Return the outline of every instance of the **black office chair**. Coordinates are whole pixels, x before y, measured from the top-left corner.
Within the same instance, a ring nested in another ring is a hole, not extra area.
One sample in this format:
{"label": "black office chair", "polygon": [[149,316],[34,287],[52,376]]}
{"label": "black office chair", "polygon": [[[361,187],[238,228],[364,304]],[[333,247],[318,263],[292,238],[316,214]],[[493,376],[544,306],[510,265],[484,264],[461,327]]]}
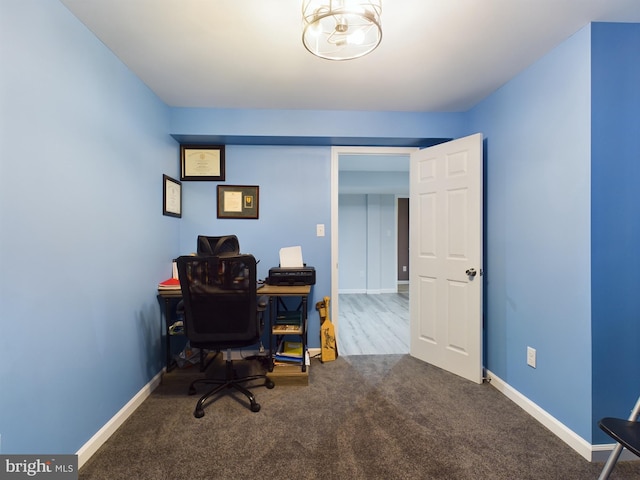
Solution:
{"label": "black office chair", "polygon": [[640,457],[640,421],[638,421],[640,414],[640,397],[637,402],[628,420],[618,418],[606,417],[600,420],[598,424],[600,428],[617,442],[602,470],[599,480],[606,480],[612,472],[619,457],[622,452],[623,448],[627,448],[631,452]]}
{"label": "black office chair", "polygon": [[257,301],[256,262],[252,255],[243,254],[222,257],[216,256],[182,256],[177,259],[177,264],[183,299],[185,333],[192,347],[220,352],[226,350],[226,376],[222,379],[203,378],[193,381],[189,388],[189,395],[196,394],[196,385],[202,383],[215,385],[212,389],[200,397],[195,408],[194,415],[197,419],[204,415],[204,403],[215,395],[227,389],[234,389],[242,393],[249,399],[250,409],[254,412],[261,410],[253,394],[243,385],[259,379],[265,380],[260,386],[274,388],[274,384],[265,374],[240,377],[236,376],[231,358],[231,349],[252,346],[259,342],[264,327],[263,312],[266,308],[267,300]]}

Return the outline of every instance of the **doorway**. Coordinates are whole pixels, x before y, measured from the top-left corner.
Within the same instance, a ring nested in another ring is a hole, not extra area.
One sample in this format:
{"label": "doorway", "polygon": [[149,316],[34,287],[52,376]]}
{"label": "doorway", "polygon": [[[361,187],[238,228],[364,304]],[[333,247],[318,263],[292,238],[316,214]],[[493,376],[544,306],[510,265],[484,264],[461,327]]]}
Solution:
{"label": "doorway", "polygon": [[[397,254],[400,241],[397,236],[400,199],[409,198],[409,156],[417,148],[371,147],[332,147],[332,292],[331,317],[335,325],[341,354],[408,353],[409,326],[408,307],[408,261],[404,261]],[[399,274],[405,267],[406,281]]]}
{"label": "doorway", "polygon": [[397,199],[397,268],[398,290],[408,290],[409,278],[409,197],[401,197]]}

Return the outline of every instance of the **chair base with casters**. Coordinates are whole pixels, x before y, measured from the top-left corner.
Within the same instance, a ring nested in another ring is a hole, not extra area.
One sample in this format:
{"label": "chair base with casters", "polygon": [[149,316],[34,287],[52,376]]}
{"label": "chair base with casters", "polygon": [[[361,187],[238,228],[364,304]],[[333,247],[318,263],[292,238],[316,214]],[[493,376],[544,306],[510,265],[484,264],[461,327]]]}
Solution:
{"label": "chair base with casters", "polygon": [[607,480],[612,472],[619,457],[622,452],[623,448],[627,448],[631,452],[640,457],[640,421],[637,420],[640,416],[640,397],[638,400],[628,420],[608,417],[601,419],[598,423],[600,428],[617,442],[602,470],[599,480]]}
{"label": "chair base with casters", "polygon": [[231,351],[228,349],[225,361],[225,377],[220,379],[210,378],[202,378],[193,381],[189,387],[189,395],[196,395],[196,385],[201,384],[214,385],[214,387],[201,396],[196,405],[194,412],[194,417],[199,418],[205,416],[204,407],[208,400],[212,399],[216,395],[224,393],[228,390],[235,390],[245,395],[250,402],[249,407],[252,412],[259,412],[261,408],[254,395],[245,385],[246,384],[258,380],[264,380],[263,384],[253,386],[265,386],[269,389],[274,388],[275,384],[266,374],[262,374],[239,377],[236,375],[231,358]]}

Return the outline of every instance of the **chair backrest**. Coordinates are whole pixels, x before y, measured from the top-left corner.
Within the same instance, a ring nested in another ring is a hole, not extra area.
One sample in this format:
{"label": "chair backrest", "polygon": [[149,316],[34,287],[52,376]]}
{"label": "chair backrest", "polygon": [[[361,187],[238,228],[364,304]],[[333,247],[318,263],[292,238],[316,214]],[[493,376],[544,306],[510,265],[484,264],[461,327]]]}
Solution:
{"label": "chair backrest", "polygon": [[216,236],[212,236],[198,235],[197,240],[197,255],[236,255],[240,254],[239,242],[236,235]]}
{"label": "chair backrest", "polygon": [[186,336],[195,347],[198,343],[203,348],[230,348],[246,346],[257,343],[261,336],[263,322],[258,313],[256,291],[256,260],[251,254],[227,256],[182,256],[177,259],[178,272],[184,303],[184,324]]}

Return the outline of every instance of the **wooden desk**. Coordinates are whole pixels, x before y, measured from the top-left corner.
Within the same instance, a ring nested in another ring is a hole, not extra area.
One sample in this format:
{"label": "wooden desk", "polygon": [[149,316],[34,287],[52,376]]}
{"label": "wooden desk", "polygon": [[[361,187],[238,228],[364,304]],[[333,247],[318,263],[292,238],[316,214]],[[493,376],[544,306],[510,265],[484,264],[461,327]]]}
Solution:
{"label": "wooden desk", "polygon": [[302,333],[299,334],[301,341],[303,354],[301,370],[305,372],[306,368],[307,332],[307,309],[308,299],[311,289],[311,285],[269,285],[267,284],[257,290],[258,295],[269,295],[269,349],[270,355],[269,370],[273,371],[274,365],[273,361],[275,352],[274,349],[274,338],[282,335],[273,335],[273,327],[279,307],[288,310],[281,298],[290,297],[300,297],[300,304],[297,308],[302,314]]}
{"label": "wooden desk", "polygon": [[309,285],[272,285],[266,284],[258,289],[257,292],[260,295],[269,295],[284,297],[288,296],[293,297],[297,296],[302,297],[306,297],[310,294],[311,286]]}
{"label": "wooden desk", "polygon": [[[273,327],[278,308],[287,309],[285,303],[280,300],[286,297],[300,297],[300,304],[297,309],[301,311],[302,315],[302,334],[300,335],[303,351],[302,372],[306,371],[305,357],[307,346],[307,319],[308,299],[311,289],[311,285],[295,285],[291,286],[287,285],[269,285],[267,284],[257,289],[258,296],[269,296],[269,351],[270,355],[269,368],[271,372],[273,368],[274,342]],[[165,321],[165,333],[166,367],[167,372],[175,368],[176,363],[171,354],[171,337],[169,329],[174,322],[172,307],[182,299],[182,294],[180,289],[172,289],[170,290],[158,290],[158,298],[163,302],[163,306]]]}

